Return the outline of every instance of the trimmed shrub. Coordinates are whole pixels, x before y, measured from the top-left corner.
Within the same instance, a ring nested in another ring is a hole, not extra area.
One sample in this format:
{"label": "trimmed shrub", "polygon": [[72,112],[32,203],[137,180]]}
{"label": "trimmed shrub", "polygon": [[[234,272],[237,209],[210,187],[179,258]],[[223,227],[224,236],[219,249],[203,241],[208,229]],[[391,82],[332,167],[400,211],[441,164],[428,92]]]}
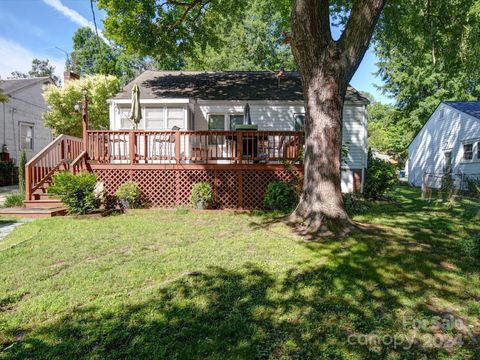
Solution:
{"label": "trimmed shrub", "polygon": [[467,238],[460,240],[459,245],[462,252],[465,256],[467,256],[475,258],[480,260],[480,234],[477,234],[477,235]]}
{"label": "trimmed shrub", "polygon": [[193,207],[201,209],[213,207],[214,201],[214,195],[210,183],[206,182],[200,182],[193,185],[190,195],[190,201]]}
{"label": "trimmed shrub", "polygon": [[57,195],[67,207],[69,214],[85,214],[97,208],[98,208],[98,202],[96,201],[94,191],[97,180],[95,175],[87,172],[75,175],[66,171],[58,173],[54,176],[52,185],[47,188],[49,194]]}
{"label": "trimmed shrub", "polygon": [[10,194],[6,196],[5,201],[3,206],[7,208],[12,207],[22,207],[23,205],[25,195],[21,193],[13,193],[15,194]]}
{"label": "trimmed shrub", "polygon": [[136,208],[140,206],[140,201],[141,191],[139,186],[136,182],[128,181],[120,185],[115,194],[115,195],[121,203],[122,207],[127,208]]}
{"label": "trimmed shrub", "polygon": [[398,181],[398,176],[394,165],[380,159],[373,158],[370,150],[369,149],[368,160],[368,165],[366,173],[364,190],[364,194],[367,198],[376,199],[382,197],[386,191],[392,188]]}
{"label": "trimmed shrub", "polygon": [[26,153],[23,149],[20,154],[19,161],[18,175],[18,179],[19,189],[20,193],[25,193],[25,168],[27,161]]}
{"label": "trimmed shrub", "polygon": [[296,204],[297,197],[294,191],[287,183],[280,181],[269,182],[264,197],[264,207],[269,210],[288,210],[294,208]]}

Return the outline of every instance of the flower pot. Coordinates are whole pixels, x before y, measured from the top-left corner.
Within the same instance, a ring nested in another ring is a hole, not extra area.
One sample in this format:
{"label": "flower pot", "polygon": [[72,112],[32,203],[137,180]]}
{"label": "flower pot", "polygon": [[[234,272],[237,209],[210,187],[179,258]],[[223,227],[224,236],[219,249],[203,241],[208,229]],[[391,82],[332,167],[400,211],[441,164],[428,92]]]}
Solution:
{"label": "flower pot", "polygon": [[198,203],[197,201],[196,208],[198,210],[204,210],[205,208],[205,204],[203,202],[199,201]]}

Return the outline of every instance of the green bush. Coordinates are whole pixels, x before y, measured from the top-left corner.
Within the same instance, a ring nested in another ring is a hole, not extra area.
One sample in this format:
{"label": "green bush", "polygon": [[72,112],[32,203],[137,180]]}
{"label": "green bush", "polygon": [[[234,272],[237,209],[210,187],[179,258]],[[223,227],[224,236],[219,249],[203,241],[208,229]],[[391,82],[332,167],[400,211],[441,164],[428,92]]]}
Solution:
{"label": "green bush", "polygon": [[460,240],[459,244],[462,252],[465,256],[473,257],[480,260],[480,233],[469,238],[467,238]]}
{"label": "green bush", "polygon": [[12,207],[22,207],[23,205],[25,195],[21,193],[13,193],[15,194],[11,194],[7,195],[3,206],[7,208]]}
{"label": "green bush", "polygon": [[19,189],[21,193],[25,193],[25,168],[27,161],[26,153],[25,150],[22,150],[19,158],[18,179]]}
{"label": "green bush", "polygon": [[365,213],[369,209],[369,205],[365,198],[362,195],[354,193],[345,193],[347,194],[343,194],[344,205],[347,212],[352,215]]}
{"label": "green bush", "polygon": [[98,207],[98,203],[95,197],[94,191],[96,183],[96,175],[89,173],[81,173],[77,175],[64,171],[66,172],[61,172],[54,176],[52,185],[47,188],[48,193],[58,196],[67,207],[69,214],[85,214]]}
{"label": "green bush", "polygon": [[193,185],[190,195],[190,201],[193,207],[200,208],[211,208],[214,203],[214,195],[211,186],[208,182],[200,182]]}
{"label": "green bush", "polygon": [[139,186],[136,182],[128,181],[119,186],[115,194],[115,195],[120,201],[123,207],[128,208],[136,208],[140,206],[140,201],[141,191]]}
{"label": "green bush", "polygon": [[467,182],[468,190],[469,191],[474,194],[476,195],[480,195],[480,178],[467,177],[466,182]]}
{"label": "green bush", "polygon": [[287,183],[280,181],[269,182],[264,197],[264,207],[269,210],[288,210],[293,208],[296,204],[297,198],[294,191]]}
{"label": "green bush", "polygon": [[385,192],[393,187],[398,182],[398,178],[395,166],[387,162],[373,157],[369,149],[368,160],[368,165],[366,173],[364,190],[364,194],[367,198],[376,199],[384,195]]}

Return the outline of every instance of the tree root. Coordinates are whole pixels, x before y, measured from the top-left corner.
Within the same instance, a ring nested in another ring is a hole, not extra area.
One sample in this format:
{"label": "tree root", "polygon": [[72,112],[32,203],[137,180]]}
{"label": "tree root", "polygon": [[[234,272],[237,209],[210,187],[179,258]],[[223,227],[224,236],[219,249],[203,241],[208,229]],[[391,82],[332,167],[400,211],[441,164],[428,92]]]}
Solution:
{"label": "tree root", "polygon": [[295,210],[287,219],[287,224],[295,228],[295,231],[301,235],[306,237],[310,240],[318,238],[332,238],[341,239],[358,230],[357,225],[348,217],[329,218],[320,212],[310,212],[306,215],[301,215]]}

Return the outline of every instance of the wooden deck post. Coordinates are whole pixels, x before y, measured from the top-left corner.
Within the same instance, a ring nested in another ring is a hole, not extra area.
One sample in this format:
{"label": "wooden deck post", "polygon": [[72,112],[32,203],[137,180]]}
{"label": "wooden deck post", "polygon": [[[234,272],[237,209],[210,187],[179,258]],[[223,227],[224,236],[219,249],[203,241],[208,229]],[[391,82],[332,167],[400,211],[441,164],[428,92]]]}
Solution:
{"label": "wooden deck post", "polygon": [[26,200],[31,200],[32,198],[32,192],[31,173],[31,167],[27,165],[25,165],[25,184]]}
{"label": "wooden deck post", "polygon": [[129,136],[129,156],[130,164],[134,164],[136,160],[136,153],[135,155],[136,147],[136,140],[135,131],[130,131]]}
{"label": "wooden deck post", "polygon": [[179,164],[181,160],[181,153],[180,155],[181,149],[181,140],[180,131],[176,130],[178,131],[175,131],[175,159],[177,164]]}
{"label": "wooden deck post", "polygon": [[88,124],[89,120],[88,115],[88,103],[87,90],[83,89],[83,93],[82,114],[82,126],[83,138],[83,142],[84,152],[85,150],[88,154]]}
{"label": "wooden deck post", "polygon": [[237,160],[240,165],[242,163],[243,153],[243,132],[241,131],[237,131]]}

